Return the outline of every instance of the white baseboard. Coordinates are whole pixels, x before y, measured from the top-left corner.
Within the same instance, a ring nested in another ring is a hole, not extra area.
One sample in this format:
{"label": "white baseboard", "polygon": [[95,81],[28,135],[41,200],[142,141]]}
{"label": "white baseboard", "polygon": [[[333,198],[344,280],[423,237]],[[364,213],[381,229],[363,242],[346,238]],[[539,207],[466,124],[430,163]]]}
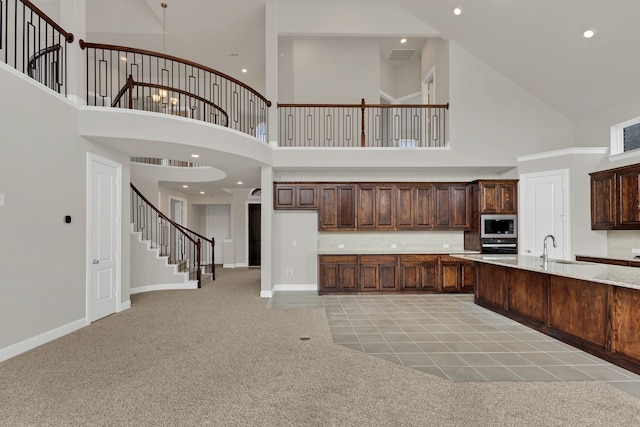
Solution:
{"label": "white baseboard", "polygon": [[273,295],[273,291],[261,291],[260,293],[260,297],[263,298],[272,298]]}
{"label": "white baseboard", "polygon": [[146,292],[165,290],[176,290],[197,289],[197,281],[190,281],[185,283],[163,284],[158,284],[133,287],[130,290],[130,295],[134,294]]}
{"label": "white baseboard", "polygon": [[273,288],[273,292],[300,291],[317,291],[318,289],[317,284],[276,284]]}
{"label": "white baseboard", "polygon": [[121,303],[120,310],[118,311],[123,311],[131,308],[131,302],[132,301],[128,300],[125,302]]}
{"label": "white baseboard", "polygon": [[40,334],[4,348],[0,349],[0,362],[2,362],[39,346],[73,332],[86,326],[87,322],[86,318],[82,318],[67,324]]}
{"label": "white baseboard", "polygon": [[225,268],[232,268],[230,269],[237,268],[248,268],[248,263],[228,263],[226,264],[222,264],[222,267]]}

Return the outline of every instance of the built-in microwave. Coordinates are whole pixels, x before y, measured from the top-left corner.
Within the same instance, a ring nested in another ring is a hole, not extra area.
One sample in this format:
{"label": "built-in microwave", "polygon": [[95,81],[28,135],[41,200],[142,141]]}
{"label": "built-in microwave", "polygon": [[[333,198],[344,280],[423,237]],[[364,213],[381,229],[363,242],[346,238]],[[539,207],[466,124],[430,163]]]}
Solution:
{"label": "built-in microwave", "polygon": [[481,238],[517,238],[517,215],[481,215]]}

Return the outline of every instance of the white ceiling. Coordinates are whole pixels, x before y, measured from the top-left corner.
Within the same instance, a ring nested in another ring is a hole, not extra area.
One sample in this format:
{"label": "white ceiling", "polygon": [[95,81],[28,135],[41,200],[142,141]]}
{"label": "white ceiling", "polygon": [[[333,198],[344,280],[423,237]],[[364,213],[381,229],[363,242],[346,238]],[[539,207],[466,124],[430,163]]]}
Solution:
{"label": "white ceiling", "polygon": [[[637,52],[640,39],[637,22],[640,15],[640,1],[627,0],[304,0],[287,0],[278,4],[311,4],[356,7],[402,7],[398,16],[410,14],[427,27],[440,31],[442,38],[454,41],[570,119],[577,122],[601,110],[640,96],[640,56]],[[168,0],[166,12],[166,53],[194,61],[226,73],[265,93],[265,0]],[[87,0],[87,40],[136,47],[158,51],[163,49],[161,0]],[[595,29],[597,35],[591,39],[582,38],[582,32],[589,28]],[[379,33],[360,34],[369,37],[390,34],[381,27]],[[347,19],[353,20],[353,8],[339,23],[344,26]],[[420,35],[413,32],[410,38],[412,43],[421,43]],[[451,12],[456,5],[463,9],[463,15],[456,16]],[[391,43],[380,43],[385,50],[396,46]],[[309,25],[316,24],[313,14],[308,14]],[[415,22],[410,22],[410,28],[417,28]],[[228,56],[232,52],[239,53],[237,57]],[[250,72],[243,74],[241,68],[247,68]],[[288,38],[297,34],[285,33]]]}

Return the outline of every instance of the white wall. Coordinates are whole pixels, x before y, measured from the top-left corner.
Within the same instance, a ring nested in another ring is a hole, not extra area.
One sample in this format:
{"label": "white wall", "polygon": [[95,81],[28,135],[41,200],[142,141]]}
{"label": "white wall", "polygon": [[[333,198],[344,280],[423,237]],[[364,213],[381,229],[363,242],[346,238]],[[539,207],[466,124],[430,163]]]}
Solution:
{"label": "white wall", "polygon": [[295,103],[340,103],[359,104],[363,97],[367,103],[377,104],[379,100],[379,90],[380,78],[379,43],[376,39],[364,38],[330,38],[322,39],[307,38],[293,40],[293,78],[294,84],[293,94]]}
{"label": "white wall", "polygon": [[[0,207],[0,337],[0,349],[83,319],[86,315],[86,211],[87,151],[122,164],[123,196],[121,217],[129,216],[129,175],[128,158],[98,144],[91,143],[77,135],[78,113],[76,106],[24,76],[0,63],[0,126],[3,134],[0,144],[0,193],[5,194],[5,205]],[[129,229],[123,226],[122,239],[122,303],[129,301]],[[71,215],[73,221],[66,225],[63,220],[65,215]]]}
{"label": "white wall", "polygon": [[594,114],[577,121],[576,126],[576,139],[578,145],[585,146],[610,146],[610,127],[617,124],[640,116],[640,96],[638,96],[622,104],[605,108]]}
{"label": "white wall", "polygon": [[439,38],[430,38],[425,43],[422,49],[421,56],[421,83],[428,74],[432,68],[435,68],[435,104],[445,104],[449,102],[449,83],[450,79],[449,74],[449,43]]}
{"label": "white wall", "polygon": [[[301,287],[295,285],[307,285],[317,289],[317,250],[318,220],[316,211],[275,211],[273,217],[273,227],[278,233],[273,235],[273,279],[276,289],[283,290],[290,289],[295,290]],[[294,271],[292,276],[286,276],[286,268],[290,268]]]}
{"label": "white wall", "polygon": [[572,146],[574,142],[575,131],[573,122],[541,101],[533,95],[498,72],[451,40],[449,44],[450,50],[450,145],[462,156],[472,156],[483,162],[515,161],[516,156]]}

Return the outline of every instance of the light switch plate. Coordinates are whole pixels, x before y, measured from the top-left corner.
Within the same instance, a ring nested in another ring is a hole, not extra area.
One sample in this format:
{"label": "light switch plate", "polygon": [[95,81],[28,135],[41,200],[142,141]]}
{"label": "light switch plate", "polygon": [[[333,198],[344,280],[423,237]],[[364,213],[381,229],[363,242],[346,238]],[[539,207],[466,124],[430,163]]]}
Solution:
{"label": "light switch plate", "polygon": [[5,204],[5,195],[4,193],[0,193],[0,206],[4,206]]}

